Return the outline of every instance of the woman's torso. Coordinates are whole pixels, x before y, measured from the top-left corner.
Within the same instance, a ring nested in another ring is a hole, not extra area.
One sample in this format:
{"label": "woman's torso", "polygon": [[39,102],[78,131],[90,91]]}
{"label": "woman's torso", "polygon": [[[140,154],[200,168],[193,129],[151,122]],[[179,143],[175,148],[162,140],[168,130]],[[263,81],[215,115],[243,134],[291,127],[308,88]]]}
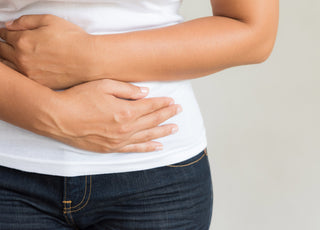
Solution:
{"label": "woman's torso", "polygon": [[[184,111],[166,122],[179,124],[179,132],[173,135],[159,139],[164,145],[164,150],[150,153],[121,153],[99,154],[77,149],[51,139],[37,135],[4,122],[0,120],[0,165],[22,170],[46,174],[65,176],[75,176],[89,174],[113,173],[140,170],[158,167],[186,160],[202,151],[206,146],[206,140],[204,127],[200,112],[189,81],[175,81],[171,82],[144,82],[137,84],[151,88],[149,97],[160,96],[169,96],[174,98],[175,102],[182,105]],[[182,17],[177,13],[180,5],[180,0],[69,0],[65,1],[61,0],[50,1],[46,0],[0,0],[0,24],[27,14],[54,14],[80,26],[90,34],[103,34],[118,33],[162,27],[179,23],[183,21]]]}

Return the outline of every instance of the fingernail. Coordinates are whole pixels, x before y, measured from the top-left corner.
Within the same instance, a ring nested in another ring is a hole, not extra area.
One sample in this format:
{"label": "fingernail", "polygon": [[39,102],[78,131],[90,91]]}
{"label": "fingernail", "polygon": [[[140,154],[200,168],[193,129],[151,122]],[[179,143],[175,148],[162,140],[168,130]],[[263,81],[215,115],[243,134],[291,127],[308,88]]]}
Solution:
{"label": "fingernail", "polygon": [[179,127],[175,127],[171,129],[171,133],[173,134],[177,133],[179,129],[177,128]]}
{"label": "fingernail", "polygon": [[181,113],[183,110],[181,106],[178,106],[176,113],[177,114]]}
{"label": "fingernail", "polygon": [[140,90],[143,95],[148,94],[149,90],[147,87],[140,87]]}
{"label": "fingernail", "polygon": [[5,23],[6,27],[7,27],[13,24],[13,20],[9,21],[8,21]]}
{"label": "fingernail", "polygon": [[175,104],[175,102],[172,98],[171,101],[169,105],[171,105]]}

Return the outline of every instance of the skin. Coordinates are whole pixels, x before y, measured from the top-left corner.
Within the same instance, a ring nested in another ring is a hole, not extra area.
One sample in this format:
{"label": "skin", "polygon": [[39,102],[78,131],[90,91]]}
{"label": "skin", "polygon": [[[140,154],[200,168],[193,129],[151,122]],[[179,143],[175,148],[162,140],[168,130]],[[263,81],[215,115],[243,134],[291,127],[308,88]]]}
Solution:
{"label": "skin", "polygon": [[[0,29],[0,37],[4,39],[7,43],[0,43],[1,56],[30,78],[51,88],[60,89],[84,82],[99,79],[106,78],[124,81],[162,81],[187,79],[201,77],[234,66],[264,62],[270,54],[274,44],[278,25],[278,0],[212,0],[214,16],[197,19],[164,28],[110,35],[89,35],[79,27],[58,17],[46,15],[23,16],[11,24],[7,24],[7,29]],[[84,77],[83,73],[87,73]]]}
{"label": "skin", "polygon": [[130,84],[106,79],[85,83],[60,92],[56,92],[29,79],[1,63],[0,64],[0,119],[38,134],[52,138],[81,149],[104,153],[113,152],[148,152],[162,149],[162,144],[151,140],[172,134],[177,131],[177,126],[173,124],[158,126],[163,122],[181,111],[181,107],[174,104],[172,98],[160,98],[144,99],[148,92]]}
{"label": "skin", "polygon": [[[122,81],[161,81],[191,79],[214,73],[229,67],[263,62],[270,54],[274,45],[278,24],[279,0],[211,0],[214,16],[201,18],[164,28],[110,35],[89,35],[79,27],[60,18],[50,15],[35,15],[23,16],[12,22],[7,23],[5,28],[0,30],[0,37],[6,42],[0,42],[0,55],[4,62],[32,80],[52,89],[63,89],[84,83],[107,78]],[[45,133],[47,129],[45,124],[41,130]],[[62,100],[57,104],[66,102]],[[7,104],[4,100],[1,104]]]}

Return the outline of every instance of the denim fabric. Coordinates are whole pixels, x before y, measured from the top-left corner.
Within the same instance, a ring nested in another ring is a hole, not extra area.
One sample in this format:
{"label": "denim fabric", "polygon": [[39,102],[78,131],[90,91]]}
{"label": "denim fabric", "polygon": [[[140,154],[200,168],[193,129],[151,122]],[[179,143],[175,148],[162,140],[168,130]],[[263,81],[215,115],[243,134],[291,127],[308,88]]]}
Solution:
{"label": "denim fabric", "polygon": [[101,229],[108,230],[208,230],[211,218],[213,197],[209,165],[206,152],[202,152],[189,160],[173,165],[147,170],[123,173],[73,177],[60,177],[29,173],[3,167],[0,167],[0,230],[51,230],[80,229],[97,230]]}

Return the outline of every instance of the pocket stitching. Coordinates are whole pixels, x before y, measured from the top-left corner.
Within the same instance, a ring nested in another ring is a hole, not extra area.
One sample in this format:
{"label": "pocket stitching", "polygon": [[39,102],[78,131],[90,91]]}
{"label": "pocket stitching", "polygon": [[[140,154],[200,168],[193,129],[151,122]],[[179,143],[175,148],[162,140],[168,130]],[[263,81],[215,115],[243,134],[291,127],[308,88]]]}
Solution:
{"label": "pocket stitching", "polygon": [[204,151],[204,152],[200,158],[194,161],[187,164],[181,165],[169,165],[166,167],[179,168],[189,166],[194,164],[200,161],[203,157],[207,156],[207,151]]}

